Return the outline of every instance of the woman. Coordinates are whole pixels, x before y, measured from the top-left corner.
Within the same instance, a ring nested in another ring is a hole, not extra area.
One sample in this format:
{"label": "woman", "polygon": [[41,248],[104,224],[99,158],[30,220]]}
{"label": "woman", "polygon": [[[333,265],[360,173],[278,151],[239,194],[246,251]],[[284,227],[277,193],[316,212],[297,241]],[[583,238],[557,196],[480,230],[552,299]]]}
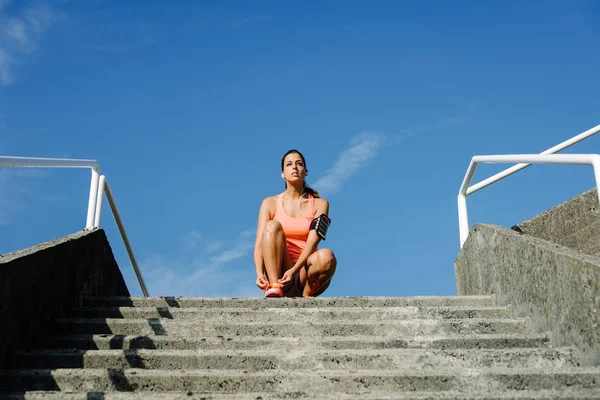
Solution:
{"label": "woman", "polygon": [[333,252],[328,249],[318,249],[317,245],[321,240],[314,229],[311,229],[311,222],[322,214],[328,215],[329,207],[327,200],[321,198],[317,192],[306,185],[305,180],[308,173],[303,155],[298,150],[289,150],[281,160],[281,176],[285,181],[285,191],[279,195],[265,198],[261,205],[259,213],[254,254],[257,277],[256,285],[265,291],[265,297],[312,297],[320,295],[327,289],[334,274],[337,262]]}

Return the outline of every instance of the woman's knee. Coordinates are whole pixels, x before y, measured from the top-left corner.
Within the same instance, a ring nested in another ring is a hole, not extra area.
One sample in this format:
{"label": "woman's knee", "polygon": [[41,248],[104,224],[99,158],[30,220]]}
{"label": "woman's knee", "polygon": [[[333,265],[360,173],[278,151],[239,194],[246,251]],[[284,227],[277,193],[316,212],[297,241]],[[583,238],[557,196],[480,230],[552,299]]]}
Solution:
{"label": "woman's knee", "polygon": [[263,231],[263,237],[269,238],[283,233],[283,229],[281,223],[275,220],[271,220],[266,223],[264,228]]}
{"label": "woman's knee", "polygon": [[315,255],[317,259],[315,264],[318,264],[319,268],[324,270],[334,272],[337,264],[337,260],[333,252],[329,249],[319,249]]}
{"label": "woman's knee", "polygon": [[321,256],[324,264],[332,267],[335,268],[337,261],[335,256],[333,252],[329,249],[323,249]]}

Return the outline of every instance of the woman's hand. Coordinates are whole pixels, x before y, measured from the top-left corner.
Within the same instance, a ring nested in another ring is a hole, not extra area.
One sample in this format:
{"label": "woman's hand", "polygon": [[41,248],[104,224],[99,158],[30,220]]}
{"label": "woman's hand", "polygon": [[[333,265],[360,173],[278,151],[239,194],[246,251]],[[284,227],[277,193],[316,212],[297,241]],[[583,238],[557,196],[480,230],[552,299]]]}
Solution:
{"label": "woman's hand", "polygon": [[283,274],[283,276],[278,281],[279,284],[283,286],[287,286],[288,284],[292,282],[294,275],[296,272],[293,268],[288,270]]}
{"label": "woman's hand", "polygon": [[269,285],[269,281],[268,280],[264,274],[258,275],[256,283],[256,284],[259,288],[263,290],[267,290]]}

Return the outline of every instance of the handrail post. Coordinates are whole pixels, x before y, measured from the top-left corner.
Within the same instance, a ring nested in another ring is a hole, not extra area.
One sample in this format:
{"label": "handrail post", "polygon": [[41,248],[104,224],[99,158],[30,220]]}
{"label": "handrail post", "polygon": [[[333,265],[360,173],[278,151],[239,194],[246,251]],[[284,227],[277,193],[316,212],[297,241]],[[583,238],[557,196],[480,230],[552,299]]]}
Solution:
{"label": "handrail post", "polygon": [[460,245],[461,249],[468,236],[469,230],[468,212],[467,208],[466,195],[462,193],[460,193],[457,200],[458,204],[459,223]]}
{"label": "handrail post", "polygon": [[592,160],[592,164],[596,183],[598,199],[599,201],[599,208],[600,206],[600,155],[596,154],[594,154]]}
{"label": "handrail post", "polygon": [[103,198],[105,187],[105,183],[106,179],[105,175],[100,175],[98,183],[98,190],[97,192],[96,203],[94,221],[94,228],[99,228],[103,202]]}
{"label": "handrail post", "polygon": [[96,212],[96,205],[98,189],[99,177],[99,168],[91,168],[91,176],[90,191],[89,195],[87,216],[86,223],[86,229],[90,230],[94,228],[94,220]]}
{"label": "handrail post", "polygon": [[112,194],[108,180],[104,179],[104,191],[106,195],[109,205],[111,208],[115,221],[120,232],[125,246],[131,260],[134,271],[136,275],[144,296],[147,297],[149,296],[143,277],[139,269],[137,261],[133,252],[132,247],[129,240],[121,219],[120,214],[117,207]]}
{"label": "handrail post", "polygon": [[460,247],[462,247],[468,236],[469,232],[468,212],[466,199],[467,193],[468,188],[477,167],[477,163],[472,159],[470,163],[460,188],[457,200],[458,204],[459,229],[460,237]]}

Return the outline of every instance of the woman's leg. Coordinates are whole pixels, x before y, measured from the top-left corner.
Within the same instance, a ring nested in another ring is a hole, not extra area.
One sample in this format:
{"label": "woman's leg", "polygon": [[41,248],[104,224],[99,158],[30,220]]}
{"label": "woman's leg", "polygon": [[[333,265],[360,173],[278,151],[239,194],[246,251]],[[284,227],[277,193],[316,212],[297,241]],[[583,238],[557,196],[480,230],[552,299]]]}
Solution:
{"label": "woman's leg", "polygon": [[323,293],[328,287],[336,269],[337,261],[333,252],[329,249],[319,249],[308,258],[306,268],[303,268],[300,273],[300,283],[303,288],[303,297],[312,296],[317,296]]}
{"label": "woman's leg", "polygon": [[277,284],[278,279],[282,277],[284,271],[288,269],[286,264],[290,264],[291,262],[287,253],[285,235],[281,225],[278,221],[272,220],[267,222],[263,231],[263,236],[261,242],[261,247],[267,278],[270,284]]}

